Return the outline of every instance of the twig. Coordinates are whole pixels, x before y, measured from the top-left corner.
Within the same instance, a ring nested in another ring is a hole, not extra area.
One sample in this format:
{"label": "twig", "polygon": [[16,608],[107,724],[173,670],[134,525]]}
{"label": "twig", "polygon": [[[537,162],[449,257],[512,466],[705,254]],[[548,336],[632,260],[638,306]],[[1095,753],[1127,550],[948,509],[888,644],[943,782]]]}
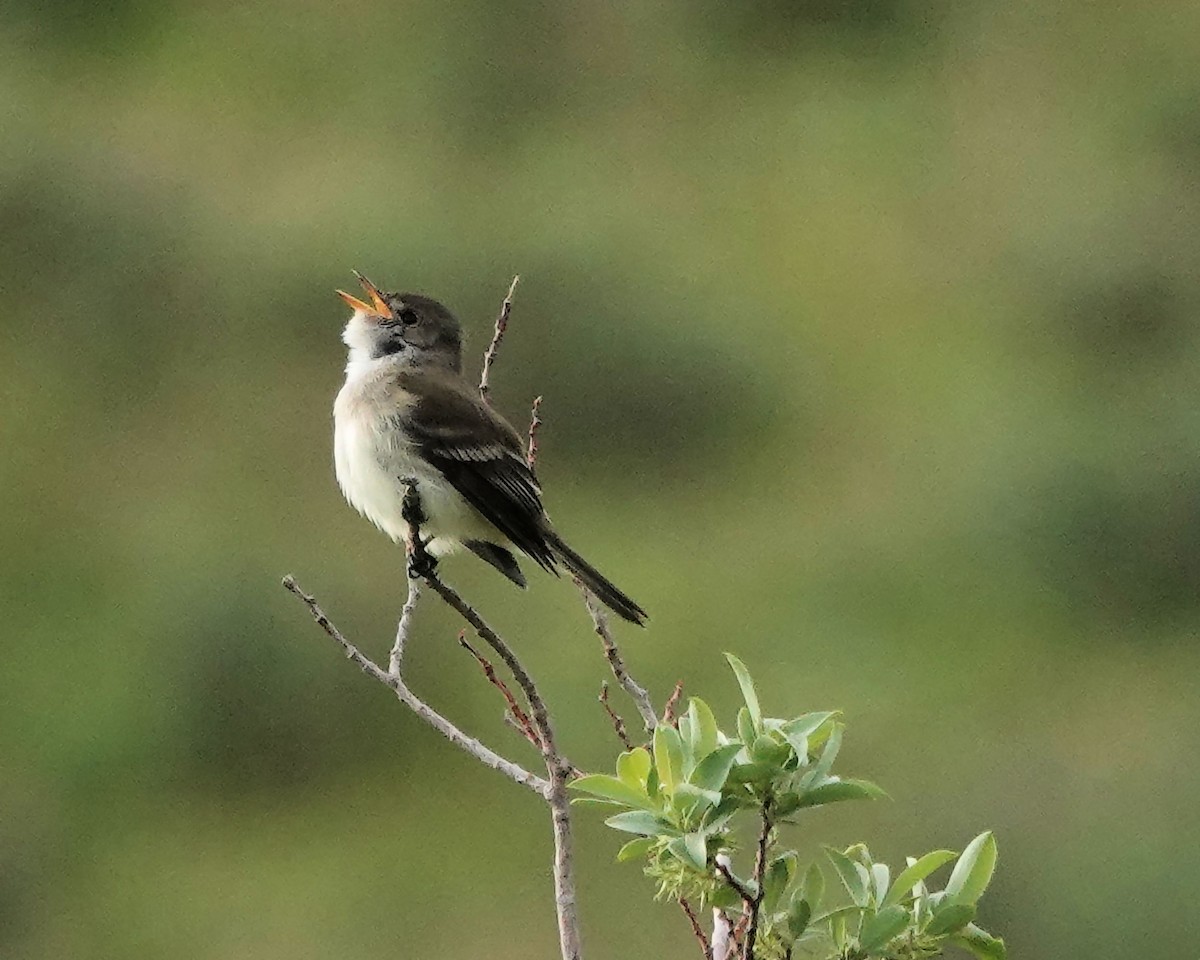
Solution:
{"label": "twig", "polygon": [[479,665],[490,683],[500,691],[505,700],[508,713],[516,727],[534,747],[540,751],[542,746],[537,734],[528,716],[518,703],[505,682],[498,676],[492,663],[480,654],[465,638],[465,628],[458,636],[458,643],[471,654]]}
{"label": "twig", "polygon": [[702,928],[692,907],[686,898],[680,898],[679,903],[681,908],[687,917],[693,932],[701,948],[705,960],[713,960],[713,955],[710,943]]}
{"label": "twig", "polygon": [[716,871],[747,905],[753,898],[753,894],[731,871],[728,858],[720,856],[716,858]]}
{"label": "twig", "polygon": [[539,450],[538,443],[538,431],[542,424],[539,414],[543,398],[540,394],[533,401],[531,409],[531,416],[528,430],[527,463],[531,471],[535,470]]}
{"label": "twig", "polygon": [[758,839],[754,870],[754,880],[756,887],[753,898],[748,903],[748,909],[746,913],[747,924],[742,956],[744,960],[754,960],[760,916],[760,910],[765,894],[765,885],[764,881],[767,863],[767,852],[772,826],[769,801],[763,804],[761,812],[761,828]]}
{"label": "twig", "polygon": [[474,738],[466,734],[412,693],[400,677],[384,671],[346,639],[320,608],[314,598],[303,591],[291,575],[283,578],[283,586],[302,600],[307,606],[313,618],[326,634],[340,645],[348,658],[357,664],[365,673],[392,689],[402,703],[451,742],[487,766],[500,772],[515,782],[530,789],[548,800],[552,784],[496,753]]}
{"label": "twig", "polygon": [[633,701],[644,722],[647,732],[653,732],[658,722],[657,715],[646,689],[637,683],[629,673],[611,632],[607,615],[581,581],[574,579],[582,595],[584,604],[592,620],[595,632],[602,642],[604,652],[614,676]]}
{"label": "twig", "polygon": [[682,679],[677,681],[672,693],[665,704],[661,722],[664,724],[677,727],[676,709],[680,700],[682,694],[684,683]]}
{"label": "twig", "polygon": [[490,371],[498,353],[498,349],[506,331],[512,305],[512,299],[520,276],[514,276],[507,295],[504,300],[499,314],[495,322],[493,337],[485,354],[482,369],[479,391],[481,397],[485,403],[490,403],[489,395],[490,389]]}
{"label": "twig", "polygon": [[393,646],[390,654],[388,672],[390,676],[400,677],[406,645],[410,633],[416,605],[420,595],[420,582],[415,576],[407,576],[408,594],[400,616]]}
{"label": "twig", "polygon": [[[713,923],[712,950],[713,960],[729,960],[734,949],[733,926],[728,916],[723,909],[713,907]],[[728,881],[731,862],[728,853],[718,853],[715,859],[716,868]]]}
{"label": "twig", "polygon": [[632,750],[634,746],[628,735],[624,721],[613,709],[609,703],[609,690],[607,682],[602,682],[601,691],[598,698],[611,722],[618,738],[627,750]]}

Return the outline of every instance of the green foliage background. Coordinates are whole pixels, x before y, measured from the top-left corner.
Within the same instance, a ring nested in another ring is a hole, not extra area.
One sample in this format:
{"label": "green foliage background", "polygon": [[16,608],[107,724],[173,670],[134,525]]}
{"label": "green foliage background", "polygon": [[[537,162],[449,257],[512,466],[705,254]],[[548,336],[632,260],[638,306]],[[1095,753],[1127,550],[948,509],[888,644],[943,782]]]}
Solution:
{"label": "green foliage background", "polygon": [[[343,306],[331,294],[355,266],[382,283],[436,294],[466,319],[477,354],[512,273],[524,277],[495,383],[499,406],[522,423],[532,394],[546,394],[542,474],[561,529],[653,613],[647,632],[624,631],[628,657],[661,698],[677,677],[726,713],[738,700],[718,652],[737,650],[777,712],[844,707],[852,731],[841,764],[880,782],[895,800],[816,813],[801,846],[865,839],[888,861],[995,829],[1004,854],[982,916],[1019,957],[1182,956],[1200,937],[1198,860],[1184,854],[1199,795],[1200,351],[1200,6],[1184,3],[933,3],[920,0],[440,3],[9,2],[0,7],[0,462],[4,692],[0,699],[0,955],[25,958],[531,957],[553,953],[545,817],[532,798],[450,750],[340,659],[277,580],[290,570],[366,648],[384,651],[400,603],[401,555],[342,503],[331,476],[329,405],[341,379]],[[445,569],[529,657],[577,763],[608,769],[615,746],[594,701],[603,666],[571,588],[541,576],[524,595],[468,558]],[[590,958],[689,956],[686,928],[631,865],[615,865],[612,833],[580,816],[582,898]],[[427,603],[412,658],[413,683],[467,726],[529,758],[453,640],[453,619]]]}

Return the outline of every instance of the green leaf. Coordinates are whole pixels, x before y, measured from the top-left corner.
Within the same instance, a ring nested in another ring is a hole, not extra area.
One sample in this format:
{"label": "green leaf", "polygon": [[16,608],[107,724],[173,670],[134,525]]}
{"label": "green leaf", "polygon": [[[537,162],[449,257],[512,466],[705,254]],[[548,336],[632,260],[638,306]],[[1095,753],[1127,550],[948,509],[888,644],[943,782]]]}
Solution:
{"label": "green leaf", "polygon": [[998,854],[996,842],[991,832],[987,831],[972,839],[959,858],[945,889],[948,898],[959,904],[975,904],[987,887],[994,870]]}
{"label": "green leaf", "polygon": [[730,771],[741,748],[740,744],[735,743],[716,748],[701,759],[689,777],[688,782],[703,789],[720,791],[724,787]]}
{"label": "green leaf", "polygon": [[905,930],[909,921],[909,913],[903,906],[893,905],[882,910],[866,919],[859,936],[860,946],[870,953],[880,953],[892,939]]}
{"label": "green leaf", "polygon": [[678,732],[668,724],[662,723],[655,727],[653,743],[655,766],[663,789],[669,793],[673,792],[676,783],[682,779],[683,757],[682,745]]}
{"label": "green leaf", "polygon": [[800,802],[801,807],[810,807],[848,800],[875,799],[888,796],[883,790],[869,781],[852,779],[844,780],[833,778],[803,793]]}
{"label": "green leaf", "polygon": [[617,773],[621,780],[632,786],[645,791],[652,764],[652,760],[648,751],[643,746],[619,755],[616,766]]}
{"label": "green leaf", "polygon": [[725,656],[734,672],[741,690],[746,707],[750,714],[756,733],[762,730],[762,713],[752,679],[747,669],[741,660],[732,654],[726,652]]}
{"label": "green leaf", "polygon": [[718,727],[714,716],[711,710],[703,700],[697,697],[690,697],[688,711],[693,741],[693,754],[699,759],[704,758],[718,748]]}
{"label": "green leaf", "polygon": [[844,727],[844,724],[834,723],[831,727],[831,731],[820,756],[813,768],[814,773],[819,777],[827,776],[830,771],[840,749]]}
{"label": "green leaf", "polygon": [[788,935],[793,941],[801,937],[807,928],[812,914],[812,907],[808,900],[797,895],[792,901],[787,911],[785,923]]}
{"label": "green leaf", "polygon": [[739,709],[737,717],[737,723],[740,741],[747,746],[747,751],[757,737],[757,733],[751,713],[747,708],[743,707]]}
{"label": "green leaf", "polygon": [[976,909],[973,904],[950,902],[944,902],[934,913],[933,917],[924,932],[929,935],[938,936],[956,932],[961,929],[975,917]]}
{"label": "green leaf", "polygon": [[902,871],[893,884],[882,904],[886,906],[901,902],[908,895],[913,887],[956,856],[952,850],[938,850],[926,854]]}
{"label": "green leaf", "polygon": [[890,878],[890,872],[888,866],[883,863],[876,863],[871,866],[870,870],[873,884],[872,888],[873,898],[877,904],[881,904],[887,892]]}
{"label": "green leaf", "polygon": [[693,864],[699,871],[707,871],[707,840],[705,834],[698,832],[692,832],[685,835],[683,839],[690,858]]}
{"label": "green leaf", "polygon": [[631,786],[622,779],[602,774],[595,774],[581,777],[571,782],[568,786],[572,789],[591,794],[600,798],[647,810],[653,809],[653,804],[644,792]]}
{"label": "green leaf", "polygon": [[994,937],[973,923],[968,923],[963,929],[950,938],[951,942],[963,948],[980,960],[1006,960],[1006,949],[1003,939]]}
{"label": "green leaf", "polygon": [[620,813],[610,817],[605,820],[606,825],[616,830],[648,836],[677,836],[681,832],[647,811],[635,810]]}
{"label": "green leaf", "polygon": [[640,837],[624,844],[619,850],[616,858],[617,862],[625,862],[629,860],[641,858],[647,854],[656,846],[657,840],[653,837]]}
{"label": "green leaf", "polygon": [[800,794],[793,791],[785,791],[777,796],[772,808],[775,818],[780,819],[785,818],[796,812],[802,806]]}
{"label": "green leaf", "polygon": [[795,751],[801,765],[807,763],[808,751],[808,738],[813,733],[823,724],[835,716],[837,712],[820,712],[804,714],[800,717],[788,721],[782,725],[781,731]]}
{"label": "green leaf", "polygon": [[691,816],[698,810],[706,810],[716,806],[721,800],[721,795],[719,791],[703,789],[687,783],[681,783],[676,785],[671,804],[672,808],[680,817],[685,819]]}
{"label": "green leaf", "polygon": [[764,891],[764,898],[762,904],[762,910],[769,914],[774,912],[786,888],[791,881],[795,873],[797,864],[797,856],[795,852],[790,851],[772,859],[767,868],[763,883]]}
{"label": "green leaf", "polygon": [[823,873],[817,862],[813,861],[807,870],[803,879],[801,887],[804,899],[808,901],[814,911],[818,909],[824,894],[825,884]]}
{"label": "green leaf", "polygon": [[824,847],[826,855],[834,867],[839,877],[855,905],[862,907],[868,903],[866,868],[852,860],[843,853],[831,847]]}

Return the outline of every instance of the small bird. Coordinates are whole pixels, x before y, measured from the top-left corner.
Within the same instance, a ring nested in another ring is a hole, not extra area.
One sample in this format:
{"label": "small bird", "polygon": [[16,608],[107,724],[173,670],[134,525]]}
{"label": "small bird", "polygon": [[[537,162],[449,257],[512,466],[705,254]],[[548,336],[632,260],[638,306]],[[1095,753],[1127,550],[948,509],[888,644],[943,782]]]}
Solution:
{"label": "small bird", "polygon": [[511,548],[516,548],[544,569],[557,574],[560,563],[618,616],[641,626],[648,614],[565,543],[553,528],[542,506],[542,491],[526,459],[521,438],[510,424],[481,399],[478,389],[462,376],[460,322],[440,302],[416,293],[386,293],[356,273],[370,302],[336,291],[354,311],[341,337],[349,349],[346,378],[334,404],[334,449],[337,480],[347,501],[397,543],[408,537],[405,496],[415,480],[427,540],[423,549],[435,559],[463,546],[521,587],[527,583]]}

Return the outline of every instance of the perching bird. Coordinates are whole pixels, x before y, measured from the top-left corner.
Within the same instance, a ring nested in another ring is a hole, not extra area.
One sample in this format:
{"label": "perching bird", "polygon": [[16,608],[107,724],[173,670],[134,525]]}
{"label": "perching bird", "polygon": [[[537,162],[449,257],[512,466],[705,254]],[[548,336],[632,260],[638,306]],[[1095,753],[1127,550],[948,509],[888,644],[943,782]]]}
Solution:
{"label": "perching bird", "polygon": [[409,528],[401,507],[410,482],[414,479],[424,519],[420,529],[430,538],[424,547],[434,559],[462,545],[523,588],[527,582],[510,547],[514,547],[551,573],[560,563],[606,605],[626,620],[640,624],[648,617],[644,610],[568,546],[553,528],[543,509],[540,487],[526,459],[518,433],[480,397],[478,389],[461,375],[461,325],[446,307],[431,298],[413,293],[383,293],[362,276],[358,277],[371,302],[337,291],[354,311],[342,334],[349,351],[345,380],[334,405],[336,477],[348,502],[398,543],[406,538]]}

